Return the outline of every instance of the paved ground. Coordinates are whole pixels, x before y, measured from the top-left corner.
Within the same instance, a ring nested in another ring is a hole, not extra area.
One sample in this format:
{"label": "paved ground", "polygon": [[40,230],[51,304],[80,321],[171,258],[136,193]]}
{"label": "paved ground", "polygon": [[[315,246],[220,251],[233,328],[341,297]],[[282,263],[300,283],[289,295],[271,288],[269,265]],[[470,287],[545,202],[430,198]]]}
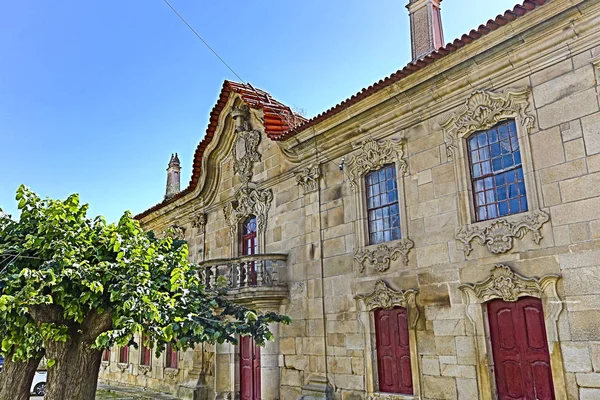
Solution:
{"label": "paved ground", "polygon": [[[99,385],[95,400],[177,400],[174,397],[154,392],[132,388],[116,386]],[[38,396],[32,396],[29,400],[42,400],[45,398]]]}

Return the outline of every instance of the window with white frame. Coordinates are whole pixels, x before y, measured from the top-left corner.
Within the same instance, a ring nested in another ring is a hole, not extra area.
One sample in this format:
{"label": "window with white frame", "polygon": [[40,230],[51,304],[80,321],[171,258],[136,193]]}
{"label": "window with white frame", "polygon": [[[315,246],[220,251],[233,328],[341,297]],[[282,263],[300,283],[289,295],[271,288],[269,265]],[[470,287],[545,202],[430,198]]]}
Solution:
{"label": "window with white frame", "polygon": [[475,132],[467,139],[468,154],[472,185],[476,221],[482,221],[524,212],[528,210],[524,177],[516,125],[514,120],[507,120],[487,130]]}
{"label": "window with white frame", "polygon": [[398,188],[396,174],[396,169],[394,164],[389,164],[378,170],[367,173],[365,177],[367,207],[369,238],[369,244],[376,244],[401,239],[400,210],[398,196]]}

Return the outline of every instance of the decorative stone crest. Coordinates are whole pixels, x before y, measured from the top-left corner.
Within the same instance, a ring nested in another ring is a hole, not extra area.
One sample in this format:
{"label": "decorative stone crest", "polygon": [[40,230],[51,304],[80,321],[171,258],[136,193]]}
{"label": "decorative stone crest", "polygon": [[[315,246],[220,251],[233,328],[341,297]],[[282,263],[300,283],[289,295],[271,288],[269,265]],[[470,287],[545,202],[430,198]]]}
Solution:
{"label": "decorative stone crest", "polygon": [[246,184],[252,179],[254,163],[258,162],[262,159],[258,149],[261,139],[261,131],[251,129],[248,106],[243,106],[238,108],[232,108],[230,115],[231,115],[235,122],[236,139],[232,151],[234,162],[233,168],[235,174],[239,175],[242,182]]}
{"label": "decorative stone crest", "polygon": [[415,328],[419,315],[418,307],[416,305],[416,297],[417,291],[412,289],[403,291],[396,291],[391,288],[382,280],[378,280],[375,285],[374,291],[369,294],[356,296],[356,298],[363,300],[366,306],[367,311],[371,311],[377,309],[390,309],[394,307],[400,307],[407,308],[409,312],[410,326],[411,328]]}
{"label": "decorative stone crest", "polygon": [[471,241],[476,240],[481,245],[485,244],[490,252],[494,254],[499,254],[504,253],[512,249],[514,239],[522,239],[528,232],[532,232],[534,242],[538,245],[543,237],[540,230],[544,223],[550,219],[549,215],[541,210],[536,210],[525,215],[514,222],[510,222],[505,219],[497,219],[492,221],[486,226],[482,228],[474,226],[465,226],[458,228],[456,233],[455,238],[463,243],[465,255],[468,256],[472,250],[472,246]]}
{"label": "decorative stone crest", "polygon": [[244,219],[251,215],[256,216],[258,233],[261,234],[265,232],[267,218],[273,197],[272,191],[268,189],[261,190],[248,187],[244,187],[239,190],[234,199],[223,208],[226,221],[230,228],[231,235],[234,235],[238,224]]}
{"label": "decorative stone crest", "polygon": [[414,243],[409,239],[403,238],[395,246],[391,247],[385,244],[379,244],[375,250],[371,251],[364,249],[355,253],[354,257],[359,263],[360,267],[359,271],[361,274],[364,270],[366,265],[370,265],[375,270],[379,272],[383,272],[389,269],[391,261],[396,261],[401,254],[404,266],[408,264],[408,253],[410,249],[414,247]]}
{"label": "decorative stone crest", "polygon": [[534,117],[526,112],[529,102],[528,103],[529,88],[525,88],[520,90],[508,90],[503,93],[496,93],[489,91],[479,90],[472,93],[466,101],[462,112],[451,117],[442,125],[446,145],[447,155],[450,160],[455,159],[458,151],[458,140],[462,137],[476,131],[488,129],[500,122],[507,119],[519,117],[523,126],[529,129],[533,128],[534,124]]}
{"label": "decorative stone crest", "polygon": [[407,162],[403,159],[404,155],[404,147],[405,141],[404,139],[398,142],[388,141],[379,142],[369,139],[360,145],[360,151],[348,160],[348,171],[352,188],[356,191],[358,189],[360,180],[364,175],[370,171],[380,169],[386,164],[395,163],[399,170],[398,175],[406,175],[408,168]]}
{"label": "decorative stone crest", "polygon": [[117,366],[121,373],[125,372],[125,370],[127,370],[129,366],[129,364],[127,363],[117,363]]}
{"label": "decorative stone crest", "polygon": [[306,194],[318,190],[318,185],[321,174],[319,165],[312,165],[305,168],[295,174],[296,180],[298,184],[302,186],[305,195]]}
{"label": "decorative stone crest", "polygon": [[199,232],[200,233],[204,233],[205,228],[207,219],[207,215],[204,213],[200,213],[195,216],[195,217],[192,222],[192,227],[197,228]]}
{"label": "decorative stone crest", "polygon": [[519,297],[528,296],[539,297],[548,282],[555,281],[559,278],[557,275],[549,275],[539,280],[532,278],[527,278],[514,272],[507,266],[500,264],[493,267],[489,278],[482,282],[473,285],[467,284],[459,286],[461,291],[470,292],[483,303],[493,299],[501,299],[508,302],[513,302],[517,301]]}
{"label": "decorative stone crest", "polygon": [[179,373],[179,369],[177,368],[165,368],[164,370],[164,374],[169,378],[174,380]]}
{"label": "decorative stone crest", "polygon": [[150,370],[151,372],[152,367],[149,365],[138,365],[138,370],[139,374],[146,375]]}
{"label": "decorative stone crest", "polygon": [[184,226],[173,225],[163,231],[163,235],[166,237],[170,237],[175,240],[185,240],[185,234],[186,230]]}

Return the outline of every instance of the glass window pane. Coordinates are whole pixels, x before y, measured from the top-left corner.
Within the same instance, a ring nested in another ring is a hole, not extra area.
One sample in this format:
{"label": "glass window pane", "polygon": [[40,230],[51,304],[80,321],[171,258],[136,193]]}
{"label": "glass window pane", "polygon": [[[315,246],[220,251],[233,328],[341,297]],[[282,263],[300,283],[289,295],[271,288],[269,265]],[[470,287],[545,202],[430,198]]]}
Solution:
{"label": "glass window pane", "polygon": [[512,154],[507,155],[503,156],[503,166],[505,169],[508,168],[512,167],[514,164],[514,162]]}
{"label": "glass window pane", "polygon": [[385,231],[384,232],[384,240],[386,241],[390,241],[391,239],[391,231],[387,230]]}
{"label": "glass window pane", "polygon": [[501,152],[502,155],[511,153],[511,150],[510,141],[506,140],[504,140],[500,142]]}
{"label": "glass window pane", "polygon": [[478,219],[481,220],[485,220],[486,218],[486,208],[484,207],[479,207],[478,210]]}
{"label": "glass window pane", "polygon": [[390,232],[392,232],[392,240],[397,240],[401,238],[400,229],[394,229]]}
{"label": "glass window pane", "polygon": [[400,226],[400,217],[398,216],[393,216],[391,219],[391,227],[394,228],[399,228]]}
{"label": "glass window pane", "polygon": [[488,189],[490,189],[494,187],[493,182],[493,177],[489,177],[484,179],[485,188]]}
{"label": "glass window pane", "polygon": [[496,129],[491,129],[488,133],[488,137],[489,143],[496,143],[498,140],[498,134]]}
{"label": "glass window pane", "polygon": [[495,143],[491,145],[490,148],[491,157],[496,157],[500,155],[501,153],[500,145],[499,143]]}
{"label": "glass window pane", "polygon": [[499,201],[508,199],[507,198],[507,194],[506,187],[504,186],[497,188],[497,198]]}
{"label": "glass window pane", "polygon": [[509,130],[507,125],[503,125],[498,128],[500,139],[508,139],[509,135]]}
{"label": "glass window pane", "polygon": [[499,171],[503,169],[502,166],[501,158],[494,158],[492,161],[492,169],[494,172]]}
{"label": "glass window pane", "polygon": [[508,206],[508,202],[505,201],[503,202],[498,203],[499,210],[499,214],[500,216],[504,216],[508,215],[509,211]]}
{"label": "glass window pane", "polygon": [[520,212],[520,203],[518,198],[514,199],[512,199],[509,201],[509,205],[510,211],[511,214]]}
{"label": "glass window pane", "polygon": [[495,198],[495,194],[493,190],[489,190],[485,192],[486,202],[488,203],[492,203],[496,201]]}
{"label": "glass window pane", "polygon": [[479,162],[479,152],[477,151],[472,151],[471,154],[471,162],[475,162],[473,163]]}
{"label": "glass window pane", "polygon": [[483,180],[476,180],[475,183],[475,190],[476,192],[483,191],[484,189],[484,185]]}
{"label": "glass window pane", "polygon": [[527,201],[525,196],[521,197],[521,211],[526,211],[528,210],[528,206]]}
{"label": "glass window pane", "polygon": [[490,161],[486,161],[481,164],[482,168],[482,174],[484,175],[488,175],[492,172],[491,171]]}
{"label": "glass window pane", "polygon": [[473,167],[473,176],[476,177],[480,177],[481,175],[481,169],[480,164],[474,164]]}
{"label": "glass window pane", "polygon": [[497,212],[496,205],[494,204],[487,206],[488,219],[489,218],[494,218],[498,217]]}
{"label": "glass window pane", "polygon": [[477,140],[476,136],[474,136],[469,139],[469,146],[471,150],[477,149],[478,148],[477,144]]}
{"label": "glass window pane", "polygon": [[487,134],[483,133],[478,135],[478,143],[480,147],[488,144],[487,139]]}

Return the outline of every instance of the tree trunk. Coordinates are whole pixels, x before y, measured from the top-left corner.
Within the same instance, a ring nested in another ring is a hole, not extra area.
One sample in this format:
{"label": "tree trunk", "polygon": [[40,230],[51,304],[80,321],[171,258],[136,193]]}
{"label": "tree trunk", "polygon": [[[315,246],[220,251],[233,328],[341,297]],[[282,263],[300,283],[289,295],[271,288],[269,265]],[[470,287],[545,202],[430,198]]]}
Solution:
{"label": "tree trunk", "polygon": [[81,335],[72,335],[72,338],[64,342],[50,342],[46,352],[49,359],[53,359],[57,362],[48,369],[48,380],[45,400],[87,400],[94,399],[97,387],[97,382],[101,360],[102,350],[91,349],[91,343],[87,343],[82,339]]}
{"label": "tree trunk", "polygon": [[51,322],[68,327],[69,337],[65,342],[49,340],[44,341],[47,359],[55,361],[54,365],[48,368],[48,377],[45,400],[94,400],[97,387],[97,382],[101,360],[102,350],[94,349],[92,347],[98,335],[112,328],[112,311],[106,310],[100,314],[93,310],[86,316],[81,324],[63,319],[63,311],[61,307],[54,305],[37,305],[29,308],[30,314],[37,323]]}
{"label": "tree trunk", "polygon": [[5,357],[4,366],[0,375],[0,400],[29,400],[32,382],[36,371],[42,356],[42,354],[25,362],[13,362],[11,357]]}

